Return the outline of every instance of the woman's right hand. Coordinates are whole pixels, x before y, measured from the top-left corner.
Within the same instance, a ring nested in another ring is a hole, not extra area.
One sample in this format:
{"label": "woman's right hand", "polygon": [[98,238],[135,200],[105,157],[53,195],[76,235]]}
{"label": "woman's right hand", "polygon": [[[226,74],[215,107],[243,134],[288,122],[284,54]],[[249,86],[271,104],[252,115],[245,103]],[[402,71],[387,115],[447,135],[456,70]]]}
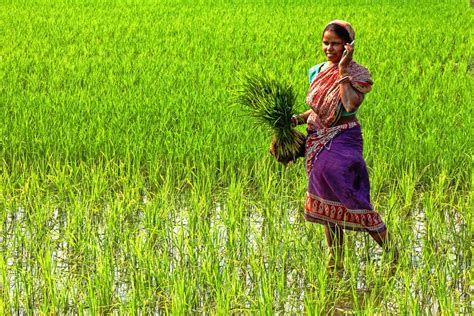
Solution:
{"label": "woman's right hand", "polygon": [[307,119],[310,114],[311,110],[309,110],[307,111],[297,115],[293,115],[290,120],[292,127],[303,124],[306,124]]}
{"label": "woman's right hand", "polygon": [[299,116],[297,115],[293,115],[290,120],[292,128],[293,127],[294,127],[298,125],[299,121]]}

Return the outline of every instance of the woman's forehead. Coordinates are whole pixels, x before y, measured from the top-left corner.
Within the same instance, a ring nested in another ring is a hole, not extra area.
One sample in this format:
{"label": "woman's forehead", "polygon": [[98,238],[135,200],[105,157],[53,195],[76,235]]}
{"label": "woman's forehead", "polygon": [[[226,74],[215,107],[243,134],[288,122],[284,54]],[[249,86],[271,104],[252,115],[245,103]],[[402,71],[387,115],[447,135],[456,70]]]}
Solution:
{"label": "woman's forehead", "polygon": [[335,32],[331,31],[325,31],[323,35],[323,41],[330,41],[337,42],[341,42],[343,41]]}

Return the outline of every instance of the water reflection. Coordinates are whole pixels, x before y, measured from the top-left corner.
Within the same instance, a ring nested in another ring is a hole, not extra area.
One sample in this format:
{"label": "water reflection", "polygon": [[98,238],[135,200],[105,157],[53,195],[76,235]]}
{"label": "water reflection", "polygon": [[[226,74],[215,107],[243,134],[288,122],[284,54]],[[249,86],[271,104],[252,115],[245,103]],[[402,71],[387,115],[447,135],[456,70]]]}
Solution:
{"label": "water reflection", "polygon": [[[352,240],[359,264],[357,272],[346,271],[342,276],[328,275],[330,287],[335,293],[328,293],[332,300],[324,310],[328,313],[336,315],[345,315],[358,312],[368,303],[375,304],[383,302],[384,310],[394,314],[399,312],[399,302],[389,297],[383,297],[380,293],[382,286],[367,282],[367,274],[384,273],[385,266],[382,261],[382,251],[364,234],[349,233],[347,238]],[[39,236],[33,236],[35,230],[28,227],[30,223],[22,207],[6,216],[3,223],[3,232],[0,236],[0,244],[4,250],[9,297],[25,295],[29,290],[25,288],[25,275],[34,280],[43,280],[45,271],[39,271],[37,264],[32,262],[32,254],[27,252],[22,245],[29,240],[37,240]],[[50,262],[49,273],[54,274],[56,292],[64,289],[71,293],[77,293],[84,284],[72,284],[72,290],[70,279],[81,267],[81,259],[63,235],[69,223],[65,211],[55,208],[46,224],[51,251],[44,254]],[[167,217],[167,231],[165,247],[169,258],[168,274],[173,274],[189,256],[184,242],[192,236],[188,209],[183,208],[178,212],[168,212]],[[308,288],[305,267],[292,267],[288,269],[281,267],[286,279],[284,292],[275,291],[274,296],[275,302],[281,302],[274,307],[283,313],[296,314],[305,313],[305,298],[312,289]],[[446,248],[445,258],[452,269],[456,269],[459,273],[446,273],[447,284],[454,290],[459,292],[459,298],[473,308],[474,302],[471,296],[474,286],[468,282],[471,265],[470,257],[459,244],[453,243],[447,248],[445,243],[438,246]],[[403,252],[408,260],[407,270],[432,269],[435,274],[435,267],[425,267],[424,250],[434,245],[426,245],[428,224],[425,212],[419,209],[412,218],[413,228],[409,247]],[[226,249],[231,233],[227,216],[229,211],[224,204],[216,203],[214,211],[208,214],[209,234],[216,244],[219,257],[219,270],[223,271],[232,264],[226,254]],[[259,253],[269,238],[265,231],[266,220],[261,212],[254,208],[246,214],[241,228],[245,234],[245,241],[236,241],[245,244],[244,253]],[[116,302],[126,302],[132,289],[129,276],[130,265],[122,262],[127,255],[118,253],[115,258],[122,258],[114,264],[112,274]],[[424,313],[437,314],[441,312],[440,305],[436,297],[426,297],[426,293],[434,292],[420,290],[418,280],[409,280],[410,293],[425,306]],[[251,271],[256,268],[247,263],[238,267],[238,276],[245,284],[245,296],[253,297],[258,289],[259,281]],[[464,220],[458,213],[446,210],[445,219],[452,235],[461,235],[466,228]],[[135,221],[136,235],[145,244],[152,233],[146,230],[144,213],[140,211],[136,215]],[[288,210],[285,222],[287,229],[298,231],[306,224],[301,224],[300,213],[297,208]],[[91,223],[97,234],[98,244],[103,246],[106,241],[106,226],[99,220]],[[389,276],[386,281],[393,283],[393,287],[402,294],[408,288],[406,284]],[[432,280],[426,280],[426,288],[436,287]],[[11,313],[20,312],[21,308],[15,303]],[[143,205],[150,203],[145,194],[142,201]],[[252,303],[248,300],[242,308],[250,308]],[[262,266],[268,268],[268,263],[263,256]],[[201,308],[205,310],[207,300],[203,299]],[[71,298],[69,305],[75,305]],[[203,292],[203,297],[211,295]],[[469,313],[466,309],[460,313]]]}

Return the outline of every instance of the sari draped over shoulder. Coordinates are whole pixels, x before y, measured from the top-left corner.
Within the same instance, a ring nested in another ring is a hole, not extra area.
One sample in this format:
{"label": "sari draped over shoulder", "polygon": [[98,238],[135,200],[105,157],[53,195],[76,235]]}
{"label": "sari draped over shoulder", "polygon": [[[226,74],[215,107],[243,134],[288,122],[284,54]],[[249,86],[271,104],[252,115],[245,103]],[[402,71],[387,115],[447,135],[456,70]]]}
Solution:
{"label": "sari draped over shoulder", "polygon": [[[339,72],[338,66],[335,65],[318,73],[311,83],[306,98],[306,102],[313,111],[308,121],[310,129],[331,127],[339,118],[342,112],[342,105],[340,97]],[[347,68],[347,73],[352,86],[358,91],[362,93],[366,93],[370,91],[373,83],[369,71],[364,67],[351,60]]]}

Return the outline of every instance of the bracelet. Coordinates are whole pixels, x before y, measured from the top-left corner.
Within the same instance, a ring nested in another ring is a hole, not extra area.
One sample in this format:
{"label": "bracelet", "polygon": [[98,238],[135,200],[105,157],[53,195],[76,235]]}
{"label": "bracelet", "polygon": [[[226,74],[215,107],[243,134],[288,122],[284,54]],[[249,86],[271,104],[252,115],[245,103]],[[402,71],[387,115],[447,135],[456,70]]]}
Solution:
{"label": "bracelet", "polygon": [[343,77],[337,81],[338,84],[342,83],[347,80],[350,81],[350,76],[347,75]]}
{"label": "bracelet", "polygon": [[300,125],[305,123],[304,118],[300,115],[293,115],[292,118],[296,120],[296,125]]}
{"label": "bracelet", "polygon": [[304,124],[306,123],[306,119],[301,115],[296,116],[298,117],[298,123],[299,125]]}

